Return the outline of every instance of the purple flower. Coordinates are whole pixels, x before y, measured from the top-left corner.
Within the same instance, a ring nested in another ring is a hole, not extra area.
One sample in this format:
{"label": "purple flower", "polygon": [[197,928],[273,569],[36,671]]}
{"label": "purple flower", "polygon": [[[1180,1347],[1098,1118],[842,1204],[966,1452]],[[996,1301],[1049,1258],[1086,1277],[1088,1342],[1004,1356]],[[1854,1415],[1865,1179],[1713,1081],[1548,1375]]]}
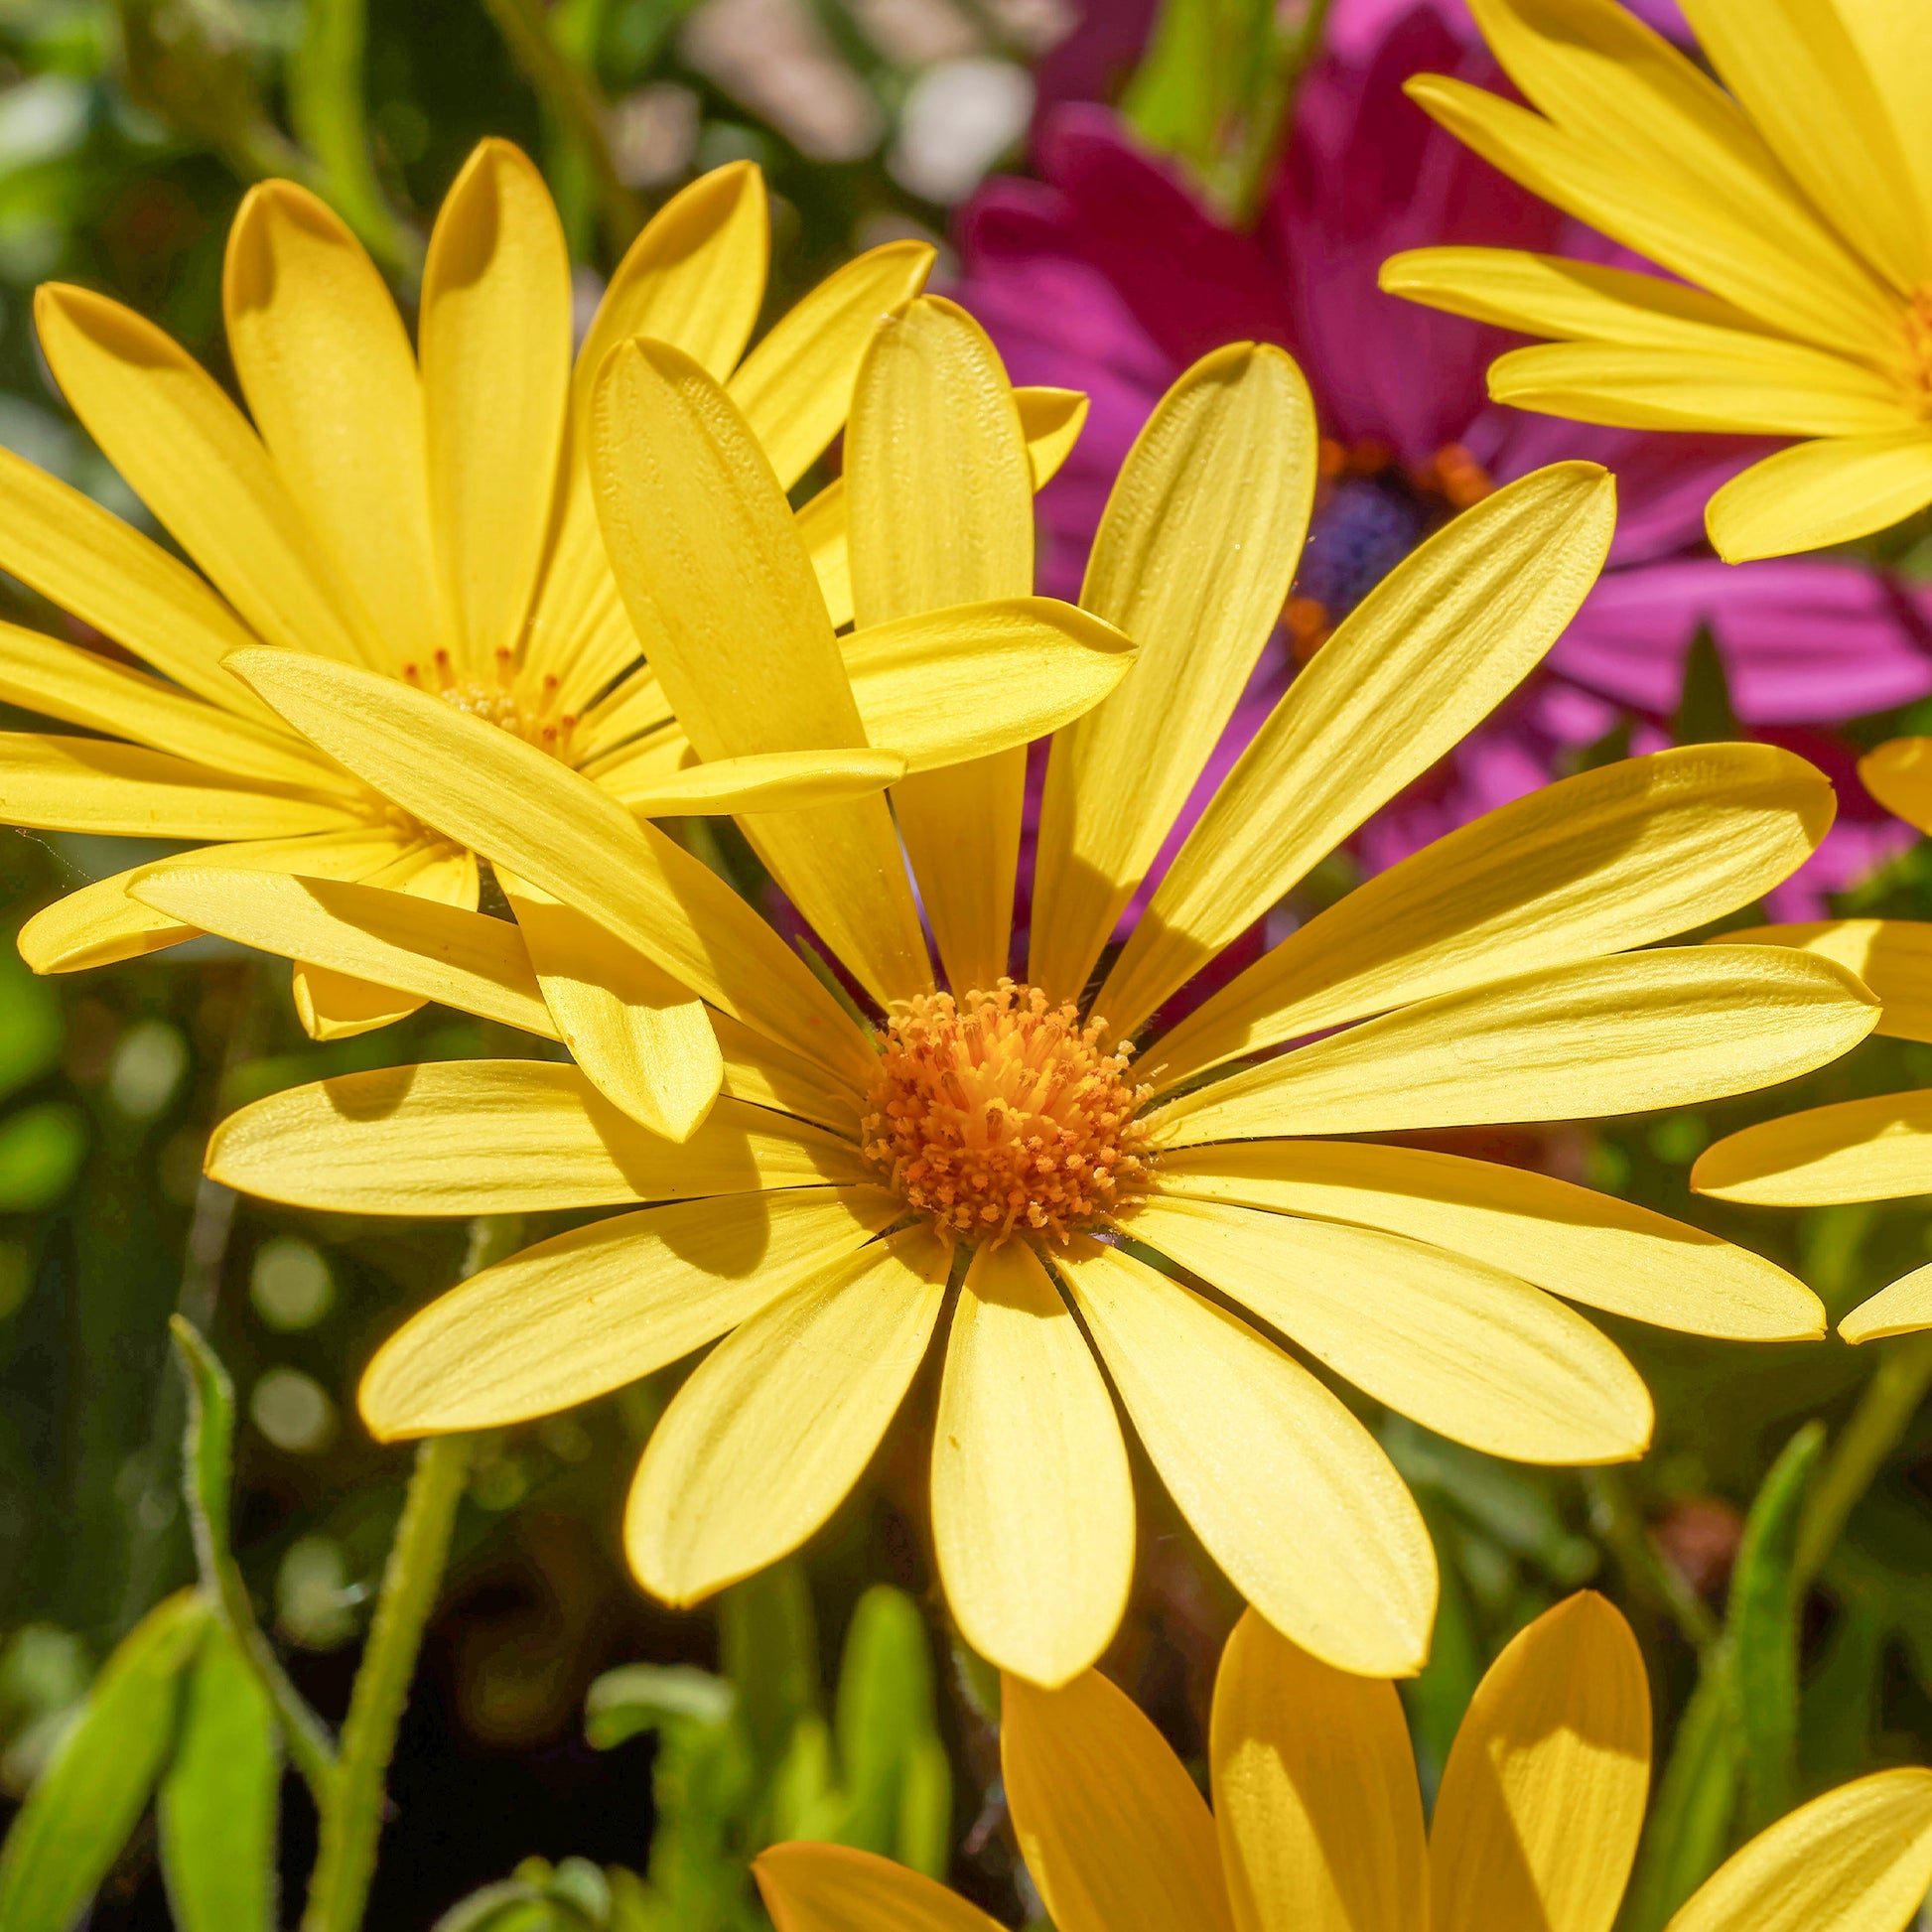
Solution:
{"label": "purple flower", "polygon": [[[1668,745],[1692,642],[1706,629],[1715,641],[1739,723],[1814,759],[1839,782],[1840,820],[1814,860],[1780,891],[1780,917],[1819,916],[1823,894],[1849,887],[1913,839],[1863,792],[1850,752],[1819,729],[1932,692],[1932,604],[1862,563],[1824,558],[1726,567],[1703,549],[1702,505],[1714,487],[1766,450],[1762,438],[1653,436],[1521,413],[1488,402],[1483,371],[1508,341],[1499,331],[1384,296],[1375,285],[1381,261],[1411,244],[1469,241],[1613,259],[1603,242],[1522,192],[1432,124],[1400,91],[1407,76],[1424,69],[1497,82],[1458,0],[1345,0],[1331,49],[1305,80],[1283,160],[1254,232],[1231,231],[1201,205],[1173,166],[1139,148],[1108,108],[1077,100],[1048,108],[1035,135],[1036,180],[991,182],[961,217],[964,280],[957,293],[992,333],[1016,381],[1085,388],[1093,404],[1081,447],[1039,498],[1042,589],[1072,598],[1112,478],[1166,385],[1198,354],[1227,340],[1272,340],[1296,353],[1311,385],[1324,438],[1324,480],[1287,621],[1190,805],[1189,823],[1308,649],[1428,533],[1486,488],[1563,458],[1590,458],[1617,473],[1620,515],[1608,571],[1542,670],[1459,749],[1362,831],[1356,849],[1377,870],[1475,815],[1543,784],[1621,724],[1639,753]],[[1652,16],[1668,28],[1675,9],[1665,0]]]}

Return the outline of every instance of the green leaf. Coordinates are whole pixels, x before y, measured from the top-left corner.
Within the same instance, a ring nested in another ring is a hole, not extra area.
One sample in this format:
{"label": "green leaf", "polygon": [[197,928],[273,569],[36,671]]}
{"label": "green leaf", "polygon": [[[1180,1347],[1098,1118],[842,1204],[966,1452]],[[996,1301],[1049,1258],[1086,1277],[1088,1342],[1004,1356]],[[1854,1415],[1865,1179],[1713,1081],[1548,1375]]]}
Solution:
{"label": "green leaf", "polygon": [[1685,745],[1735,741],[1743,736],[1733,709],[1725,664],[1714,634],[1707,625],[1699,628],[1687,652],[1679,705],[1671,727],[1677,743]]}
{"label": "green leaf", "polygon": [[171,1318],[171,1333],[189,1387],[189,1417],[184,1444],[184,1485],[198,1560],[205,1582],[217,1587],[219,1575],[229,1561],[229,1507],[235,1404],[232,1381],[200,1332],[182,1315]]}
{"label": "green leaf", "polygon": [[1879,1600],[1860,1593],[1843,1602],[1826,1650],[1801,1691],[1800,1762],[1808,1786],[1821,1789],[1847,1782],[1868,1767],[1871,1736],[1878,1715],[1879,1684],[1890,1633],[1890,1622]]}
{"label": "green leaf", "polygon": [[46,1208],[69,1191],[87,1153],[87,1128],[79,1110],[67,1101],[49,1100],[26,1105],[0,1122],[0,1213],[26,1213]]}
{"label": "green leaf", "polygon": [[177,1742],[158,1794],[161,1860],[177,1932],[269,1932],[275,1922],[277,1818],[281,1763],[274,1708],[234,1637],[217,1621],[207,1632],[185,1684]]}
{"label": "green leaf", "polygon": [[723,1671],[737,1691],[749,1740],[761,1774],[770,1776],[787,1750],[794,1727],[801,1718],[818,1714],[821,1707],[820,1663],[816,1624],[804,1570],[787,1560],[732,1587],[720,1599],[720,1642]]}
{"label": "green leaf", "polygon": [[693,1666],[635,1664],[606,1672],[592,1683],[586,1699],[586,1735],[596,1749],[610,1749],[646,1730],[656,1730],[675,1720],[705,1727],[719,1727],[730,1722],[738,1700],[733,1684]]}
{"label": "green leaf", "polygon": [[1418,1675],[1399,1684],[1415,1744],[1419,1771],[1425,1793],[1433,1802],[1455,1734],[1482,1676],[1484,1659],[1469,1597],[1456,1565],[1448,1558],[1451,1545],[1446,1534],[1442,1506],[1432,1498],[1422,1509],[1437,1549],[1440,1592],[1428,1663]]}
{"label": "green leaf", "polygon": [[59,1000],[51,985],[30,970],[19,956],[11,930],[0,942],[0,1099],[11,1095],[53,1069],[60,1059],[65,1031]]}
{"label": "green leaf", "polygon": [[936,1879],[943,1879],[950,1863],[952,1848],[952,1776],[948,1754],[936,1733],[914,1740],[903,1767],[896,1842],[892,1855],[898,1863]]}
{"label": "green leaf", "polygon": [[1794,1573],[1799,1521],[1804,1499],[1824,1446],[1826,1425],[1815,1420],[1796,1432],[1767,1474],[1749,1513],[1731,1578],[1727,1621],[1733,1657],[1735,1712],[1743,1757],[1743,1829],[1752,1836],[1786,1814],[1797,1801],[1798,1662],[1800,1591]]}
{"label": "green leaf", "polygon": [[1620,1932],[1658,1932],[1725,1856],[1741,1765],[1732,1709],[1734,1696],[1728,1640],[1722,1640],[1707,1654],[1699,1683],[1680,1721],[1665,1771],[1656,1789],[1634,1875],[1617,1923]]}
{"label": "green leaf", "polygon": [[1122,114],[1146,142],[1190,163],[1203,176],[1211,173],[1230,139],[1236,119],[1256,101],[1267,83],[1274,47],[1274,0],[1165,0],[1146,54],[1122,100]]}
{"label": "green leaf", "polygon": [[187,1590],[165,1600],[136,1625],[105,1665],[78,1719],[20,1812],[0,1852],[0,1924],[9,1932],[65,1932],[99,1884],[142,1813],[175,1733],[181,1673],[194,1657],[209,1624],[209,1610],[200,1591]]}
{"label": "green leaf", "polygon": [[913,1748],[934,1731],[932,1666],[927,1632],[915,1604],[902,1591],[878,1584],[861,1596],[847,1634],[836,1701],[834,1729],[837,1758],[849,1805],[841,1843],[889,1856],[897,1841],[900,1789]]}

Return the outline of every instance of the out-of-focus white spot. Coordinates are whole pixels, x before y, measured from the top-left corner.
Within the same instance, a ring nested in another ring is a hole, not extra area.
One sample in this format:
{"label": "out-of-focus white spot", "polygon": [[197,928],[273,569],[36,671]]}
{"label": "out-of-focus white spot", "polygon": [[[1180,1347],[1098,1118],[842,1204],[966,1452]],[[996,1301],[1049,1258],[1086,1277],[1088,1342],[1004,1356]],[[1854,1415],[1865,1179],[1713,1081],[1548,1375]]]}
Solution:
{"label": "out-of-focus white spot", "polygon": [[847,0],[848,9],[864,34],[887,60],[901,68],[915,69],[982,51],[984,43],[972,20],[951,0]]}
{"label": "out-of-focus white spot", "polygon": [[691,166],[697,151],[701,120],[700,101],[695,91],[674,82],[658,81],[628,92],[613,105],[609,137],[615,168],[625,185],[638,190],[656,187],[681,177]]}
{"label": "out-of-focus white spot", "polygon": [[728,93],[772,124],[809,160],[853,161],[873,151],[884,133],[883,115],[873,95],[840,55],[804,0],[706,0],[680,31],[680,49],[687,62]]}
{"label": "out-of-focus white spot", "polygon": [[254,1257],[250,1275],[250,1299],[266,1325],[284,1332],[309,1328],[326,1316],[334,1301],[334,1284],[325,1256],[307,1242],[293,1237],[277,1237],[263,1244]]}
{"label": "out-of-focus white spot", "polygon": [[968,197],[994,165],[1025,133],[1034,107],[1034,83],[1028,71],[1014,63],[982,57],[970,57],[939,64],[921,74],[908,91],[887,167],[907,191],[947,207]]}
{"label": "out-of-focus white spot", "polygon": [[286,1552],[278,1572],[276,1586],[277,1622],[281,1632],[298,1645],[325,1651],[348,1641],[354,1633],[353,1605],[363,1592],[348,1584],[345,1560],[341,1546],[327,1537],[313,1535],[300,1538]]}
{"label": "out-of-focus white spot", "polygon": [[179,1030],[163,1020],[147,1020],[129,1029],[117,1043],[108,1070],[106,1086],[110,1100],[121,1113],[134,1120],[150,1120],[163,1111],[174,1096],[189,1066],[189,1048]]}
{"label": "out-of-focus white spot", "polygon": [[289,1453],[314,1453],[327,1447],[336,1432],[336,1407],[316,1379],[297,1369],[279,1366],[266,1372],[256,1382],[249,1398],[249,1417],[273,1446]]}

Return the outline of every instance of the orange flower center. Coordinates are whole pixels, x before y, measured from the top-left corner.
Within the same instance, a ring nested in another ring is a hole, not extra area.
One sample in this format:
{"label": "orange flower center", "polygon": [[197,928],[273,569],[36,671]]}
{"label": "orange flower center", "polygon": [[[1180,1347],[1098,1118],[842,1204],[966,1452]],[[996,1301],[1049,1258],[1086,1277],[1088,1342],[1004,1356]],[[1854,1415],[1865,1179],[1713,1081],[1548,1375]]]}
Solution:
{"label": "orange flower center", "polygon": [[455,709],[486,721],[561,759],[568,759],[577,717],[556,711],[559,683],[555,675],[545,675],[533,691],[519,675],[512,650],[502,649],[496,651],[493,682],[462,681],[455,673],[449,651],[438,649],[426,668],[414,660],[402,665],[402,678],[415,689],[431,691]]}
{"label": "orange flower center", "polygon": [[864,1151],[910,1206],[928,1214],[940,1233],[997,1244],[1016,1231],[1034,1231],[1063,1243],[1069,1231],[1104,1223],[1142,1191],[1150,1175],[1149,1130],[1134,1118],[1153,1090],[1126,1079],[1130,1049],[1102,1051],[1103,1020],[1081,1025],[1074,1005],[1051,1007],[1042,991],[1003,978],[993,993],[922,995],[894,1018],[863,1120]]}

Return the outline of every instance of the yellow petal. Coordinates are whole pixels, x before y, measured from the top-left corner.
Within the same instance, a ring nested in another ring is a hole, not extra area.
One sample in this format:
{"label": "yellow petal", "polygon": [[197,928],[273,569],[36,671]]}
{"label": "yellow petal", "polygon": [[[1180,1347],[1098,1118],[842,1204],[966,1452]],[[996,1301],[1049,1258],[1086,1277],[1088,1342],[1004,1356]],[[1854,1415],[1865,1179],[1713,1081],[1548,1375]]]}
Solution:
{"label": "yellow petal", "polygon": [[1454,1740],[1439,1794],[1431,1832],[1432,1932],[1494,1932],[1500,1926],[1547,1928],[1547,1932],[1611,1932],[1642,1827],[1651,1747],[1650,1698],[1641,1655],[1624,1619],[1604,1598],[1585,1590],[1545,1613],[1512,1641],[1483,1678]]}
{"label": "yellow petal", "polygon": [[1805,862],[1831,825],[1835,798],[1829,781],[1805,760],[1770,746],[1691,745],[1587,771],[1498,808],[1380,874],[1310,921],[1197,1009],[1151,1048],[1140,1074],[1162,1089],[1219,1062],[1411,1001],[1584,957],[1645,945],[1750,904]]}
{"label": "yellow petal", "polygon": [[682,1146],[649,1133],[602,1098],[578,1068],[537,1061],[469,1061],[382,1068],[291,1089],[245,1107],[222,1122],[208,1144],[207,1173],[238,1190],[302,1205],[404,1215],[466,1215],[679,1199],[828,1182],[850,1185],[874,1179],[855,1148],[822,1130],[726,1098],[697,1133]]}
{"label": "yellow petal", "polygon": [[1790,436],[1853,437],[1888,433],[1913,423],[1913,413],[1895,380],[1840,355],[1772,338],[1739,334],[1732,341],[1667,348],[1593,343],[1550,344],[1510,351],[1491,364],[1488,387],[1493,401],[1617,427]]}
{"label": "yellow petal", "polygon": [[134,868],[74,892],[36,914],[18,934],[22,955],[37,973],[67,972],[136,956],[192,937],[203,928],[181,924],[173,916],[129,896],[131,887],[167,867],[254,869],[357,880],[379,872],[396,858],[406,843],[388,828],[357,828],[345,833],[205,847],[153,865]]}
{"label": "yellow petal", "polygon": [[1336,1670],[1312,1658],[1248,1609],[1227,1642],[1215,1680],[1211,1731],[1212,1783],[1223,1863],[1238,1932],[1415,1932],[1427,1923],[1426,1848],[1420,1795],[1409,1733],[1394,1686]]}
{"label": "yellow petal", "polygon": [[1882,97],[1850,31],[1850,19],[1860,8],[1810,4],[1808,0],[1688,0],[1684,11],[1706,56],[1781,161],[1841,235],[1902,293],[1911,293],[1932,274],[1924,214]]}
{"label": "yellow petal", "polygon": [[440,1432],[506,1426],[569,1408],[643,1376],[702,1346],[859,1247],[904,1211],[897,1197],[879,1189],[812,1188],[685,1202],[608,1218],[534,1245],[440,1296],[385,1341],[362,1376],[357,1399],[362,1418],[381,1442]]}
{"label": "yellow petal", "polygon": [[1011,1675],[1002,1684],[1001,1766],[1021,1852],[1058,1932],[1230,1932],[1231,1922],[1213,1822],[1197,1788],[1158,1730],[1125,1694],[1096,1672],[1088,1672],[1060,1689],[1044,1690]]}
{"label": "yellow petal", "polygon": [[1810,956],[1765,947],[1707,947],[1660,949],[1552,969],[1419,1003],[1181,1097],[1154,1116],[1157,1140],[1170,1146],[1285,1134],[1325,1134],[1588,1117],[1694,1104],[1777,1083],[1836,1058],[1873,1029],[1878,1005],[1842,967]]}
{"label": "yellow petal", "polygon": [[364,787],[286,729],[278,719],[263,723],[192,697],[168,683],[35,631],[0,622],[0,698],[91,730],[125,738],[236,777],[365,798]]}
{"label": "yellow petal", "polygon": [[1162,1157],[1157,1179],[1162,1193],[1224,1201],[1377,1228],[1437,1244],[1573,1300],[1668,1328],[1742,1340],[1813,1340],[1825,1332],[1823,1306],[1799,1280],[1748,1250],[1626,1201],[1534,1172],[1419,1149],[1346,1143],[1297,1141],[1222,1144],[1171,1151]]}
{"label": "yellow petal", "polygon": [[1699,1157],[1690,1175],[1694,1190],[1720,1198],[1761,1204],[1795,1206],[1902,1198],[1932,1191],[1932,1090],[1874,1096],[1816,1108],[1752,1125],[1716,1143]]}
{"label": "yellow petal", "polygon": [[1745,312],[1703,291],[1658,277],[1572,258],[1505,248],[1443,246],[1406,250],[1386,259],[1377,275],[1381,290],[1425,305],[1534,336],[1669,348],[1702,348],[1759,327]]}
{"label": "yellow petal", "polygon": [[407,810],[583,910],[709,1001],[863,1089],[871,1077],[872,1049],[844,1012],[770,929],[720,877],[552,758],[505,732],[395,682],[290,654],[257,651],[236,656],[236,668],[312,739]]}
{"label": "yellow petal", "polygon": [[345,583],[352,585],[394,663],[431,656],[445,640],[430,530],[422,390],[407,334],[383,279],[347,227],[319,198],[293,183],[272,180],[249,190],[230,229],[222,289],[228,345],[250,412],[279,474]]}
{"label": "yellow petal", "polygon": [[1308,1370],[1238,1320],[1121,1251],[1078,1238],[1056,1259],[1147,1452],[1196,1535],[1244,1596],[1279,1629],[1335,1667],[1378,1676],[1411,1676],[1426,1659],[1438,1592],[1434,1553],[1416,1503],[1368,1432]]}
{"label": "yellow petal", "polygon": [[785,811],[876,796],[903,775],[907,760],[897,751],[852,750],[772,753],[713,760],[628,785],[621,777],[599,772],[597,781],[642,817]]}
{"label": "yellow petal", "polygon": [[1837,1329],[1843,1339],[1853,1344],[1918,1331],[1932,1326],[1932,1264],[1926,1264],[1887,1286],[1841,1319]]}
{"label": "yellow petal", "polygon": [[919,292],[936,256],[930,245],[906,239],[876,247],[827,276],[780,319],[730,378],[730,395],[749,425],[783,490],[794,485],[844,425],[859,364],[878,321]]}
{"label": "yellow petal", "polygon": [[1893,135],[1916,187],[1922,208],[1932,208],[1932,125],[1925,112],[1924,75],[1932,69],[1932,16],[1914,0],[1869,0],[1839,10],[1839,18],[1859,46],[1866,68],[1884,99]]}
{"label": "yellow petal", "polygon": [[530,960],[560,1037],[598,1090],[644,1127],[677,1143],[687,1142],[708,1116],[723,1081],[723,1061],[703,1004],[650,960],[620,941],[584,913],[499,868],[496,875],[522,931]]}
{"label": "yellow petal", "polygon": [[46,284],[36,293],[35,314],[40,343],[66,396],[112,464],[262,639],[274,644],[379,665],[384,647],[349,587],[341,579],[253,430],[215,382],[163,332],[107,298],[62,284]]}
{"label": "yellow petal", "polygon": [[559,469],[571,369],[571,280],[564,234],[542,178],[523,153],[505,141],[489,138],[473,151],[438,213],[425,264],[420,333],[430,506],[445,609],[458,662],[474,677],[491,673],[496,651],[516,648],[536,583]]}
{"label": "yellow petal", "polygon": [[1504,65],[1551,121],[1466,82],[1438,75],[1416,75],[1404,90],[1462,142],[1536,194],[1663,266],[1798,339],[1886,362],[1898,356],[1895,298],[1814,213],[1739,109],[1685,57],[1620,7],[1593,0],[1589,5],[1545,11],[1540,30],[1509,4],[1480,4],[1480,23]]}
{"label": "yellow petal", "polygon": [[1114,485],[1089,562],[1081,603],[1131,636],[1142,647],[1134,671],[1115,695],[1057,735],[1050,757],[1038,835],[1029,977],[1055,997],[1076,997],[1210,756],[1279,617],[1306,531],[1315,473],[1315,426],[1305,382],[1291,358],[1270,345],[1237,345],[1215,350],[1180,377],[1141,432]]}
{"label": "yellow petal", "polygon": [[1865,1776],[1812,1801],[1762,1833],[1731,1858],[1671,1920],[1666,1932],[1904,1932],[1932,1883],[1932,1771],[1906,1766]]}
{"label": "yellow petal", "polygon": [[1914,425],[1877,434],[1805,443],[1765,458],[1723,485],[1708,502],[1706,520],[1710,540],[1723,558],[1734,563],[1824,547],[1881,531],[1932,502],[1932,429]]}
{"label": "yellow petal", "polygon": [[[863,626],[994,598],[1031,595],[1034,576],[1033,481],[1019,412],[999,356],[978,323],[950,302],[923,296],[880,324],[859,373],[844,452],[856,620]],[[894,811],[948,979],[955,988],[992,987],[1007,971],[1024,803],[1027,753],[1019,747],[994,757],[916,775],[894,789]],[[951,686],[951,666],[936,674]]]}
{"label": "yellow petal", "polygon": [[1883,743],[1860,759],[1859,774],[1867,789],[1883,806],[1923,832],[1932,827],[1932,738],[1902,737]]}
{"label": "yellow petal", "polygon": [[1516,1276],[1427,1242],[1378,1230],[1301,1219],[1220,1202],[1153,1199],[1128,1223],[1135,1236],[1255,1312],[1363,1392],[1440,1434],[1489,1453],[1534,1463],[1600,1463],[1636,1458],[1648,1448],[1654,1416],[1643,1382],[1618,1349],[1579,1314]]}
{"label": "yellow petal", "polygon": [[796,1053],[786,1051],[728,1015],[712,1010],[709,1017],[725,1063],[725,1092],[830,1128],[846,1139],[859,1140],[863,1105],[860,1093]]}
{"label": "yellow petal", "polygon": [[255,720],[272,721],[274,714],[221,666],[226,655],[260,641],[202,578],[102,506],[6,451],[0,451],[0,566],[187,688],[223,709]]}
{"label": "yellow petal", "polygon": [[[866,735],[816,584],[781,490],[743,416],[716,383],[680,351],[639,341],[616,350],[600,378],[593,410],[592,459],[598,506],[614,571],[655,673],[698,754],[706,760],[754,754],[864,746]],[[745,829],[789,898],[873,996],[885,1004],[930,989],[930,966],[896,832],[883,798],[765,817]]]}
{"label": "yellow petal", "polygon": [[[1834,960],[1857,977],[1881,1001],[1883,1009],[1875,1033],[1880,1035],[1932,1043],[1932,922],[1915,920],[1846,919],[1748,928],[1724,935],[1724,944],[1752,943],[1792,947]],[[1864,765],[1902,742],[1895,741],[1866,759]],[[1883,796],[1867,782],[1874,796]]]}
{"label": "yellow petal", "polygon": [[595,776],[605,759],[628,755],[641,739],[667,736],[676,742],[669,768],[674,768],[687,746],[658,681],[646,666],[638,664],[582,716],[573,744],[573,758],[578,767]]}
{"label": "yellow petal", "polygon": [[1450,748],[1503,698],[1555,642],[1594,581],[1611,537],[1613,482],[1593,464],[1552,465],[1494,492],[1427,541],[1356,606],[1283,699],[1195,825],[1095,1002],[1120,1036],[1131,1033],[1165,999],[1296,884],[1336,843]]}
{"label": "yellow petal", "polygon": [[645,1587],[674,1606],[688,1604],[765,1567],[803,1544],[844,1500],[877,1449],[917,1371],[942,1302],[951,1253],[921,1227],[905,1231],[842,1261],[829,1246],[820,1278],[761,1308],[712,1352],[680,1390],[647,1445],[625,1508],[624,1541],[632,1569]]}
{"label": "yellow petal", "polygon": [[27,733],[0,733],[0,818],[11,824],[49,829],[172,839],[265,839],[349,828],[358,822],[342,804],[291,792],[260,790],[202,764],[118,742]]}
{"label": "yellow petal", "polygon": [[1017,1238],[976,1252],[954,1313],[934,1434],[932,1476],[932,1535],[947,1601],[967,1643],[1000,1668],[1046,1686],[1058,1686],[1090,1666],[1112,1638],[1126,1606],[1133,1571],[1136,1511],[1126,1452],[1108,1391],[1076,1323],[1028,1241]]}
{"label": "yellow petal", "polygon": [[752,1870],[776,1932],[1000,1932],[997,1922],[923,1874],[872,1853],[837,1845],[794,1842],[765,1848],[752,1861]]}
{"label": "yellow petal", "polygon": [[[853,622],[854,607],[848,541],[844,477],[833,479],[796,512],[797,530],[808,552],[835,630]],[[1088,398],[1079,392],[1054,388],[1022,386],[1013,391],[1027,445],[1032,486],[1036,492],[1055,475],[1077,442],[1088,413]]]}
{"label": "yellow petal", "polygon": [[175,865],[137,874],[130,889],[135,898],[197,929],[439,1002],[543,1036],[558,1037],[518,928],[503,919],[377,887],[266,872]]}
{"label": "yellow petal", "polygon": [[[1137,659],[1133,642],[1110,624],[1056,599],[1005,598],[924,614],[855,631],[839,641],[868,740],[902,753],[913,773],[992,754],[1051,734],[1114,691]],[[945,703],[934,703],[935,686],[944,690]]]}

